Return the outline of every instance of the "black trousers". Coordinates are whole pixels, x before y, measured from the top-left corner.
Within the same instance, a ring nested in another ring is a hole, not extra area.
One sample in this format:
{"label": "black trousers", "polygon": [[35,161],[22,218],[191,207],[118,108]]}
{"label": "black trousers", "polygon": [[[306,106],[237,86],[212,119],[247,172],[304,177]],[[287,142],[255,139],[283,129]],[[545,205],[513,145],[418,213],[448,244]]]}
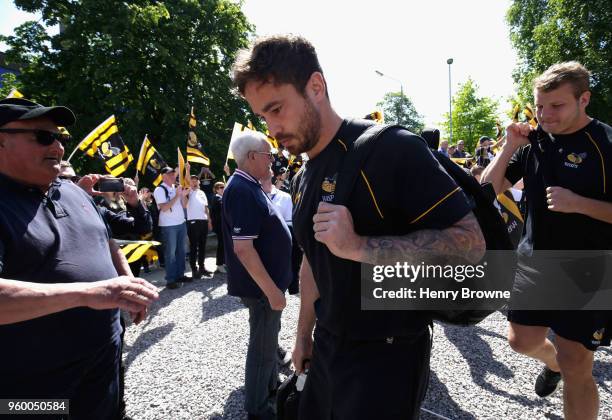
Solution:
{"label": "black trousers", "polygon": [[421,404],[425,396],[428,384],[431,346],[431,334],[427,326],[420,334],[410,337],[392,337],[376,340],[351,340],[334,335],[317,325],[314,336],[313,354],[305,386],[300,399],[299,420],[393,420],[418,419]]}
{"label": "black trousers", "polygon": [[217,266],[224,265],[225,263],[224,249],[224,245],[222,231],[220,228],[215,228],[215,230],[214,231],[217,237],[216,263]]}
{"label": "black trousers", "polygon": [[288,292],[293,295],[299,293],[299,272],[303,257],[302,251],[297,241],[292,227],[290,225],[289,228],[292,238],[292,255],[291,259],[292,273],[292,280],[288,288]]}
{"label": "black trousers", "polygon": [[0,381],[0,398],[14,399],[18,398],[35,399],[45,398],[54,399],[69,399],[69,406],[70,416],[62,415],[24,415],[10,416],[0,415],[0,419],[39,420],[115,420],[119,418],[120,378],[121,343],[118,337],[113,341],[88,354],[84,354],[81,359],[67,362],[65,366],[56,370],[34,374],[25,374],[12,377],[1,376]]}
{"label": "black trousers", "polygon": [[[192,272],[194,272],[198,269],[202,271],[204,270],[204,264],[206,244],[208,232],[208,220],[187,220],[187,230],[190,246],[190,252],[189,259]],[[196,267],[196,260],[198,265]]]}

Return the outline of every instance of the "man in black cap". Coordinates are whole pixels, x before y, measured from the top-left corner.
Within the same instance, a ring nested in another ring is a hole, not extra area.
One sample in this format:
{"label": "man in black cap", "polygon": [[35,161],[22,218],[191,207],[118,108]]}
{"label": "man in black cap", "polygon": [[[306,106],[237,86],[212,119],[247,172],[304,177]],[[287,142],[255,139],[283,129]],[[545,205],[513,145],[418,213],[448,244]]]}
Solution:
{"label": "man in black cap", "polygon": [[481,167],[486,168],[494,156],[491,152],[490,146],[492,141],[489,137],[485,136],[481,136],[479,140],[479,145],[475,152],[476,158],[476,164]]}
{"label": "man in black cap", "polygon": [[120,341],[119,308],[130,312],[136,323],[144,318],[147,308],[158,297],[155,288],[144,280],[133,277],[126,260],[119,248],[110,238],[108,228],[87,193],[73,183],[59,179],[60,165],[69,136],[59,133],[58,126],[67,126],[76,122],[73,113],[66,107],[45,107],[23,99],[0,100],[0,197],[0,285],[0,378],[0,397],[5,398],[39,398],[68,399],[71,419],[112,419],[117,417]]}

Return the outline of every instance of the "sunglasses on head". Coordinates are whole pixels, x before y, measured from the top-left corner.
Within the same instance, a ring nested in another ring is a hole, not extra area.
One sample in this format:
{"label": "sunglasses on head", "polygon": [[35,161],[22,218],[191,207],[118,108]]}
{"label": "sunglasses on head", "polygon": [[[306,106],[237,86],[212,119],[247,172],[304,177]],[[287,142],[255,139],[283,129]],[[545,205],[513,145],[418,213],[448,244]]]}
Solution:
{"label": "sunglasses on head", "polygon": [[55,140],[59,141],[62,146],[66,146],[69,141],[70,143],[72,136],[68,134],[63,134],[58,132],[54,132],[45,130],[34,129],[6,128],[0,129],[0,133],[9,133],[13,134],[20,133],[34,133],[36,140],[40,145],[47,146],[51,145]]}

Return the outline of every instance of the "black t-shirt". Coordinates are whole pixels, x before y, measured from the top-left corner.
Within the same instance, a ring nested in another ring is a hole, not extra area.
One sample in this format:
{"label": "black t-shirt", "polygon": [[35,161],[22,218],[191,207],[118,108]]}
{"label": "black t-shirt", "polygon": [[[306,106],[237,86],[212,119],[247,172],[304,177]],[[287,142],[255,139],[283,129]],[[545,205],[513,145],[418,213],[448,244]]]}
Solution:
{"label": "black t-shirt", "polygon": [[[504,176],[513,184],[523,177],[525,188],[527,207],[527,214],[522,238],[518,249],[520,254],[529,256],[533,250],[606,250],[612,247],[612,225],[579,213],[564,213],[548,210],[546,199],[546,187],[543,176],[543,165],[537,161],[529,144],[519,149],[512,158]],[[556,186],[564,187],[579,195],[601,201],[612,202],[612,127],[594,119],[582,129],[572,134],[551,136],[551,141],[548,145],[549,156],[544,164],[550,163]]]}
{"label": "black t-shirt", "polygon": [[[422,139],[406,131],[388,130],[378,139],[373,151],[362,168],[362,173],[347,201],[357,233],[364,236],[399,236],[423,229],[444,229],[458,221],[470,211],[467,199],[456,184],[437,162]],[[320,297],[314,304],[318,323],[335,335],[356,339],[382,338],[392,336],[408,336],[422,331],[429,321],[428,313],[415,311],[361,311],[360,263],[338,258],[331,254],[326,246],[314,239],[312,218],[320,201],[333,201],[337,175],[347,150],[346,145],[355,140],[364,128],[359,129],[359,123],[345,120],[329,145],[316,157],[306,162],[291,186],[294,204],[293,223],[296,237],[312,268]]]}
{"label": "black t-shirt", "polygon": [[[69,182],[56,180],[45,194],[34,188],[30,188],[0,174],[0,278],[39,283],[84,283],[113,278],[117,276],[109,248],[109,230],[91,198],[79,187]],[[121,329],[118,309],[96,310],[86,307],[79,307],[8,325],[0,325],[0,381],[12,375],[19,375],[23,378],[37,378],[61,369],[98,350],[109,343],[119,340]],[[57,384],[59,389],[66,384]]]}

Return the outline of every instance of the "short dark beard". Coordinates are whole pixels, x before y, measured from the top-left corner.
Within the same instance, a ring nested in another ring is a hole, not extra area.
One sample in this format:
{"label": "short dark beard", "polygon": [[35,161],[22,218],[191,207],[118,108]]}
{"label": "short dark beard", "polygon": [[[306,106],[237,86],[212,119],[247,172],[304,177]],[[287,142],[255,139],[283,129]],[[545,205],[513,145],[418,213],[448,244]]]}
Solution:
{"label": "short dark beard", "polygon": [[276,138],[280,140],[284,137],[294,137],[296,141],[296,146],[291,148],[292,149],[287,148],[290,153],[297,156],[297,155],[308,152],[315,147],[319,139],[321,130],[321,118],[319,113],[311,101],[308,97],[304,97],[305,101],[305,109],[295,135],[291,136],[281,135]]}

